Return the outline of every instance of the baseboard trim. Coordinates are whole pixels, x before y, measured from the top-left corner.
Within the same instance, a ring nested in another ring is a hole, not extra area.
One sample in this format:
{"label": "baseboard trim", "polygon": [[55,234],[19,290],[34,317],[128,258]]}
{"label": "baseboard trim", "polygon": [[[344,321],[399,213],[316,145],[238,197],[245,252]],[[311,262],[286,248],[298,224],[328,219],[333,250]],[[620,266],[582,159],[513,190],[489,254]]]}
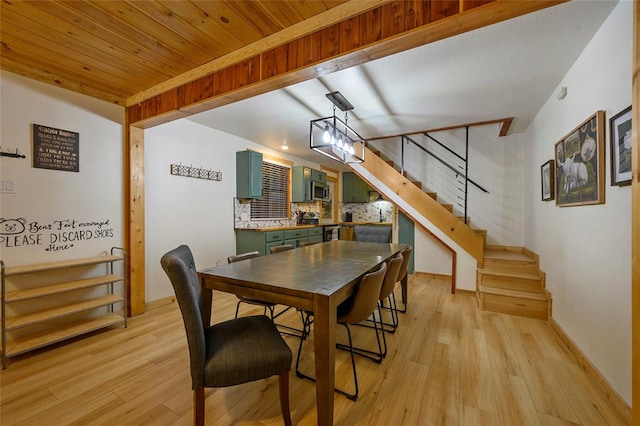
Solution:
{"label": "baseboard trim", "polygon": [[176,302],[176,300],[175,296],[170,296],[168,297],[149,302],[145,303],[145,310],[150,310],[154,309],[171,304]]}
{"label": "baseboard trim", "polygon": [[432,273],[428,272],[424,272],[414,271],[414,275],[418,276],[418,275],[423,277],[439,279],[446,279],[451,280],[453,276],[449,275]]}
{"label": "baseboard trim", "polygon": [[598,370],[565,332],[562,328],[553,318],[549,318],[548,323],[551,328],[576,359],[578,363],[585,372],[595,380],[599,387],[604,393],[609,401],[628,425],[632,424],[632,411],[630,407],[611,386]]}

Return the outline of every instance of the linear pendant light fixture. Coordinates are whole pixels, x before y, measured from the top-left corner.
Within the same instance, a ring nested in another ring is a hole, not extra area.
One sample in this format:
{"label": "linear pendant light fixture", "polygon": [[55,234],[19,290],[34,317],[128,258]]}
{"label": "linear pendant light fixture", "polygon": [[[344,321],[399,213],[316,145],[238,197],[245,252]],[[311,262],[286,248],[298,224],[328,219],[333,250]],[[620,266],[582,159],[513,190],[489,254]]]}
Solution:
{"label": "linear pendant light fixture", "polygon": [[[325,95],[333,104],[333,115],[328,117],[321,118],[310,121],[310,148],[328,157],[345,164],[364,162],[365,144],[365,140],[354,130],[348,126],[348,111],[354,108],[352,104],[339,92],[333,92]],[[344,121],[336,116],[336,107],[345,112]]]}

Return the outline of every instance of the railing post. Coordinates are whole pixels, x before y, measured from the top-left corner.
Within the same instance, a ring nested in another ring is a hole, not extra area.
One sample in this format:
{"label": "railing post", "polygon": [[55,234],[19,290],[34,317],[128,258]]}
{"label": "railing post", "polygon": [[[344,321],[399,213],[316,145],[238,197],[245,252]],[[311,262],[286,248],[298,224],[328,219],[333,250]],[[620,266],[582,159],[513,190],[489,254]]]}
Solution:
{"label": "railing post", "polygon": [[469,147],[469,126],[466,126],[465,151],[465,178],[464,201],[464,223],[467,224],[467,215],[468,193],[468,169]]}
{"label": "railing post", "polygon": [[404,175],[404,153],[405,137],[403,136],[401,136],[401,175],[405,176]]}

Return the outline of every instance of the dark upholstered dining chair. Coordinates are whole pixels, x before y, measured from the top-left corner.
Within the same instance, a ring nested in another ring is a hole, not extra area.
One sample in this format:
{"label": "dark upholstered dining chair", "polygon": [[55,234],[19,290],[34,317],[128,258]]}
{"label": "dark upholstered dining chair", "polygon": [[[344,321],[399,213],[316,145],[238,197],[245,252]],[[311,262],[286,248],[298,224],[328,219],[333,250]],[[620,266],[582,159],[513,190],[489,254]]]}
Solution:
{"label": "dark upholstered dining chair", "polygon": [[[379,269],[364,276],[359,283],[355,292],[351,297],[340,304],[337,309],[337,323],[342,325],[346,328],[348,337],[355,390],[352,394],[340,389],[336,388],[335,391],[354,401],[357,400],[359,393],[354,348],[349,324],[356,324],[365,320],[373,313],[376,308],[382,285],[387,268],[386,263],[382,263]],[[296,363],[296,376],[314,381],[314,377],[306,375],[300,371],[299,366],[303,343],[306,336],[303,336],[300,342]],[[312,313],[309,313],[305,318],[308,323],[304,328],[305,330],[309,329]]]}
{"label": "dark upholstered dining chair", "polygon": [[355,225],[354,228],[354,241],[374,242],[385,243],[391,243],[391,238],[392,230],[390,226],[364,225]]}
{"label": "dark upholstered dining chair", "polygon": [[[281,333],[291,336],[301,338],[306,334],[300,329],[279,323],[276,325],[281,328]],[[294,249],[296,248],[291,244],[282,244],[284,245],[271,246],[269,250],[270,250],[270,254],[274,254]],[[301,317],[302,323],[304,328],[305,322],[304,313],[299,309],[296,310]],[[274,319],[289,310],[292,307],[287,307],[277,314],[274,315]]]}
{"label": "dark upholstered dining chair", "polygon": [[[237,318],[239,314],[239,310],[241,303],[243,303],[260,306],[264,308],[265,315],[268,309],[271,318],[273,321],[275,316],[274,314],[275,304],[273,303],[251,298],[243,297],[245,296],[235,295],[238,299],[237,306],[236,304],[235,318]],[[228,264],[232,263],[245,260],[261,256],[258,251],[251,251],[253,252],[248,252],[230,256],[228,258]]]}
{"label": "dark upholstered dining chair", "polygon": [[302,242],[300,243],[300,247],[304,247],[312,245],[318,244],[321,242],[313,241],[305,241],[307,242]]}
{"label": "dark upholstered dining chair", "polygon": [[238,318],[209,326],[210,319],[203,317],[204,305],[194,260],[188,245],[181,245],[162,256],[161,263],[174,288],[185,326],[190,355],[190,367],[192,382],[195,425],[203,425],[205,410],[205,387],[226,387],[267,378],[275,375],[279,376],[279,386],[280,404],[285,425],[291,425],[289,402],[289,375],[292,359],[292,353],[271,320],[263,315]]}
{"label": "dark upholstered dining chair", "polygon": [[280,252],[294,249],[295,248],[293,245],[289,244],[285,244],[281,245],[271,246],[269,249],[271,254],[279,253]]}

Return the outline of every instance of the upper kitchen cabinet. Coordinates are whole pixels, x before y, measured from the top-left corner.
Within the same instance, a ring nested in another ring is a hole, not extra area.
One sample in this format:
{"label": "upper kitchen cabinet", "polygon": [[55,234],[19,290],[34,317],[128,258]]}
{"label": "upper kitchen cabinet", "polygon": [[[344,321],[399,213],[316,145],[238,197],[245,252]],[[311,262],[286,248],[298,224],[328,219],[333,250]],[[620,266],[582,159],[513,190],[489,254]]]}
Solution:
{"label": "upper kitchen cabinet", "polygon": [[263,162],[263,157],[262,153],[249,150],[236,152],[236,194],[237,198],[262,198],[263,176],[262,164]]}
{"label": "upper kitchen cabinet", "polygon": [[295,202],[322,201],[327,199],[327,173],[304,166],[296,166],[292,168],[292,201]]}
{"label": "upper kitchen cabinet", "polygon": [[342,172],[343,187],[343,202],[348,203],[364,203],[369,202],[369,191],[373,190],[369,185],[353,172]]}

